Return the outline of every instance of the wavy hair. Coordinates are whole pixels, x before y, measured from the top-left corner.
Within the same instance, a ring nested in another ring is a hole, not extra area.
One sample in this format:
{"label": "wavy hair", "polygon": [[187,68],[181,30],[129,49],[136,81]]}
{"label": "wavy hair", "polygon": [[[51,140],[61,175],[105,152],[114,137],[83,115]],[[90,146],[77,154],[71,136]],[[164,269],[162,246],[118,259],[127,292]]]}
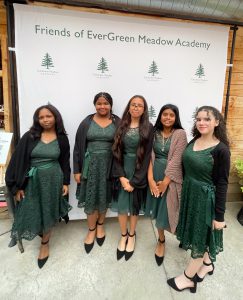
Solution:
{"label": "wavy hair", "polygon": [[169,109],[173,111],[175,115],[175,123],[173,124],[173,128],[176,129],[183,129],[182,125],[181,124],[180,118],[179,111],[178,107],[172,104],[165,104],[161,109],[157,118],[156,122],[154,126],[154,130],[156,131],[163,130],[163,125],[161,121],[161,116],[163,112],[167,109]]}

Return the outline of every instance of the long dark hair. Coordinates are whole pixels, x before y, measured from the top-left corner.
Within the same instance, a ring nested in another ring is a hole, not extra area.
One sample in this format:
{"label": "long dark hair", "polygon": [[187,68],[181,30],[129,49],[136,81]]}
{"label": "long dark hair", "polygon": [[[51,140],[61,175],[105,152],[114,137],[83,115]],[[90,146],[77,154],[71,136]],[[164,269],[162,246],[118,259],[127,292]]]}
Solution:
{"label": "long dark hair", "polygon": [[39,123],[39,114],[42,109],[46,109],[50,111],[54,116],[55,120],[55,130],[57,135],[61,135],[62,134],[66,135],[66,133],[63,122],[62,117],[60,113],[57,109],[57,108],[50,104],[45,105],[41,106],[35,110],[33,117],[33,123],[30,129],[30,131],[31,135],[35,138],[39,138],[40,137],[43,130]]}
{"label": "long dark hair", "polygon": [[137,155],[136,168],[138,169],[140,168],[144,158],[145,153],[145,149],[148,139],[150,123],[149,124],[148,110],[148,106],[146,101],[144,97],[140,95],[134,95],[129,101],[124,111],[121,121],[120,125],[117,130],[115,135],[113,147],[113,154],[117,160],[121,163],[123,160],[123,138],[126,133],[129,129],[131,122],[131,116],[129,112],[130,106],[131,103],[133,99],[138,98],[142,99],[144,104],[144,111],[139,121],[139,132],[140,138],[139,145],[137,151]]}
{"label": "long dark hair", "polygon": [[214,131],[214,135],[218,140],[222,142],[229,147],[229,141],[227,135],[226,124],[224,119],[222,115],[215,107],[209,106],[203,106],[199,108],[198,108],[194,115],[194,124],[192,130],[192,136],[196,139],[200,137],[201,135],[196,126],[196,118],[199,112],[202,111],[206,111],[207,113],[211,112],[217,121],[219,121],[219,123],[217,127],[215,127]]}
{"label": "long dark hair", "polygon": [[160,111],[158,117],[154,126],[154,130],[156,131],[163,130],[163,125],[161,121],[161,116],[163,112],[167,109],[169,109],[173,111],[175,115],[175,123],[173,124],[173,128],[176,129],[183,129],[182,125],[181,124],[180,118],[179,111],[178,107],[172,104],[167,104],[163,106]]}

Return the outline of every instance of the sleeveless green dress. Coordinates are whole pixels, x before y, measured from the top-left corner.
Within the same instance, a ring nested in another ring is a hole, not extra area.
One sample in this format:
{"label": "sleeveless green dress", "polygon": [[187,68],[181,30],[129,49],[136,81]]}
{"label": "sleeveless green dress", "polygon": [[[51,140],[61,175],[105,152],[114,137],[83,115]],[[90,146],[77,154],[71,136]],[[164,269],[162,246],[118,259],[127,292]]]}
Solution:
{"label": "sleeveless green dress", "polygon": [[59,218],[65,216],[71,208],[67,201],[66,197],[62,197],[63,177],[63,173],[59,164],[58,159],[60,155],[60,151],[58,141],[55,140],[47,144],[40,141],[38,143],[31,153],[31,168],[28,174],[28,182],[25,191],[25,198],[18,203],[14,223],[12,229],[11,237],[18,240],[23,238],[27,240],[32,240],[36,235],[48,232],[59,220]]}
{"label": "sleeveless green dress", "polygon": [[111,202],[112,192],[112,186],[109,171],[111,169],[112,157],[112,146],[116,129],[113,123],[110,124],[104,128],[100,126],[94,121],[92,121],[87,133],[87,148],[84,161],[81,180],[81,184],[77,186],[76,197],[78,200],[78,207],[82,208],[83,206],[85,214],[92,214],[96,209],[101,213],[105,213]]}
{"label": "sleeveless green dress", "polygon": [[[157,198],[151,195],[150,190],[148,186],[146,205],[146,215],[152,217],[152,219],[156,219],[156,227],[159,229],[169,229],[170,227],[168,217],[167,203],[166,199],[167,189],[163,196]],[[155,135],[155,141],[154,139],[153,149],[155,157],[153,168],[153,175],[156,182],[163,180],[165,174],[164,174],[167,164],[168,155],[170,147],[171,141],[171,137],[165,140],[164,146],[163,146],[161,134],[157,132]]]}
{"label": "sleeveless green dress", "polygon": [[216,255],[221,251],[223,251],[223,230],[212,230],[212,221],[215,216],[215,187],[213,184],[212,178],[213,158],[210,152],[212,151],[214,147],[199,151],[193,151],[194,142],[186,148],[183,154],[183,163],[185,171],[185,175],[182,189],[179,222],[177,227],[176,234],[182,245],[185,250],[191,249],[191,257],[195,259],[203,257],[204,253],[208,251],[210,257],[212,261],[216,261]]}
{"label": "sleeveless green dress", "polygon": [[[126,178],[130,180],[133,176],[135,171],[136,161],[136,155],[140,137],[139,134],[139,128],[130,128],[125,135],[123,143],[124,143],[123,162],[123,166]],[[133,192],[128,192],[126,191],[121,187],[118,194],[118,198],[117,201],[113,200],[112,205],[112,210],[116,212],[118,212],[118,214],[134,214],[133,201]],[[141,207],[141,212],[145,209]]]}

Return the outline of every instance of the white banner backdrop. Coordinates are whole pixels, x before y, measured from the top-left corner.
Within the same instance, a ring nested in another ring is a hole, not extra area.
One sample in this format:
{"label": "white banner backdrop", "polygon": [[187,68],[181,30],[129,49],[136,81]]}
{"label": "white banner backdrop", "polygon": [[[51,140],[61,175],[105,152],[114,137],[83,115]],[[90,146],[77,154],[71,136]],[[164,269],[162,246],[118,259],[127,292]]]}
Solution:
{"label": "white banner backdrop", "polygon": [[[192,124],[192,115],[196,108],[202,105],[212,105],[221,110],[222,104],[227,58],[228,32],[230,28],[224,26],[176,22],[121,16],[115,16],[25,5],[14,4],[15,14],[15,27],[17,68],[21,134],[28,130],[32,123],[33,113],[37,107],[49,102],[59,109],[63,117],[66,129],[69,135],[72,153],[76,130],[81,120],[88,114],[94,112],[93,101],[94,95],[101,91],[109,92],[114,100],[114,113],[121,115],[129,99],[135,94],[141,94],[146,98],[149,105],[151,121],[154,122],[162,105],[172,103],[179,107],[182,123],[189,136]],[[70,195],[70,199],[73,209],[70,213],[72,219],[76,219],[84,216],[76,206],[75,191],[76,185],[72,180]]]}

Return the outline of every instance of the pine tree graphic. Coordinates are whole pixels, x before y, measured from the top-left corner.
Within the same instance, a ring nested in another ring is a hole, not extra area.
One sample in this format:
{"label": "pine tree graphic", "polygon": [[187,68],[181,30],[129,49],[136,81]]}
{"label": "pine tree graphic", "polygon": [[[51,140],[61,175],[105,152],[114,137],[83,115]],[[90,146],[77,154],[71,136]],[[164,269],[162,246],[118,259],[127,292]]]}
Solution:
{"label": "pine tree graphic", "polygon": [[156,112],[153,106],[151,105],[148,110],[149,119],[157,118],[156,117]]}
{"label": "pine tree graphic", "polygon": [[152,73],[152,76],[154,76],[154,75],[159,73],[157,65],[153,59],[151,66],[150,65],[148,73]]}
{"label": "pine tree graphic", "polygon": [[197,78],[202,78],[200,77],[205,76],[204,69],[203,65],[200,63],[196,71],[195,75],[199,77]]}
{"label": "pine tree graphic", "polygon": [[106,71],[108,71],[108,65],[105,59],[102,57],[98,65],[98,66],[97,70],[101,71],[103,73]]}
{"label": "pine tree graphic", "polygon": [[41,66],[46,67],[48,70],[50,67],[54,67],[53,62],[51,56],[47,53],[46,53],[42,61],[42,62]]}

